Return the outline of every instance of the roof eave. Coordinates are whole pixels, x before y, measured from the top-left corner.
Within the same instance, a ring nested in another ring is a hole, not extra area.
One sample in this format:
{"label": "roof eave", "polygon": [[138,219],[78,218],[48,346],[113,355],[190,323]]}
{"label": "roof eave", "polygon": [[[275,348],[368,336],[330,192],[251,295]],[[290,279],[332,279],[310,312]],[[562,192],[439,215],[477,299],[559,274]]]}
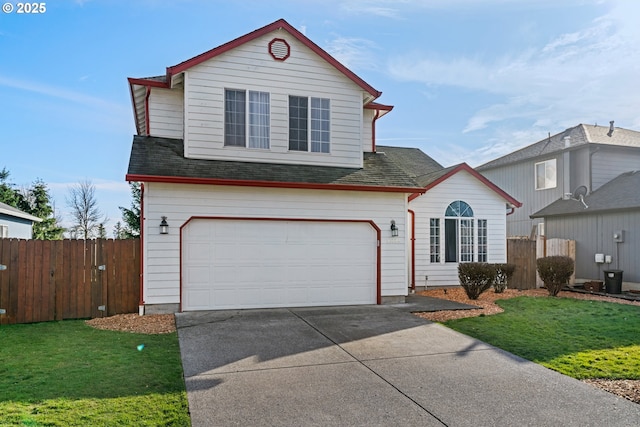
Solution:
{"label": "roof eave", "polygon": [[356,191],[390,192],[401,193],[425,193],[425,189],[413,187],[383,186],[353,184],[349,184],[293,182],[254,180],[241,180],[218,178],[204,178],[169,176],[144,175],[136,174],[127,174],[125,178],[128,181],[185,184],[214,185],[251,187],[274,188],[308,189],[329,190]]}

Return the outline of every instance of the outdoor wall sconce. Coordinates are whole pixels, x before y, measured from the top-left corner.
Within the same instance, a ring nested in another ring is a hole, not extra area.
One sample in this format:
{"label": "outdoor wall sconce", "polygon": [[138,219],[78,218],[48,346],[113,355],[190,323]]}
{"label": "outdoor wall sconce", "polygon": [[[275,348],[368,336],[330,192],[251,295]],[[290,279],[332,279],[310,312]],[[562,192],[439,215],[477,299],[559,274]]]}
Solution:
{"label": "outdoor wall sconce", "polygon": [[395,220],[391,220],[391,227],[390,225],[391,235],[393,237],[397,237],[398,235],[398,228],[396,225]]}
{"label": "outdoor wall sconce", "polygon": [[160,232],[160,234],[168,234],[168,233],[169,226],[166,220],[168,218],[165,216],[160,217],[162,218],[161,222],[159,226]]}

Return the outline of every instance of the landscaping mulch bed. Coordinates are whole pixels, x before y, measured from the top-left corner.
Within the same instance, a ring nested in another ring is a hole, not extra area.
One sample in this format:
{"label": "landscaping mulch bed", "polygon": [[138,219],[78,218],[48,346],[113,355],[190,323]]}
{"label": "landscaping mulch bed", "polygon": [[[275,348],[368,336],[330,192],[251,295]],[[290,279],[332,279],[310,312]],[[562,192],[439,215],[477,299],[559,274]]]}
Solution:
{"label": "landscaping mulch bed", "polygon": [[176,332],[175,319],[174,314],[149,315],[141,316],[137,314],[120,314],[108,317],[91,319],[86,321],[86,324],[97,329],[121,331],[126,332],[146,334],[162,334]]}
{"label": "landscaping mulch bed", "polygon": [[[512,298],[520,296],[543,297],[550,297],[546,289],[516,290],[508,289],[503,293],[497,294],[491,290],[482,293],[477,300],[470,300],[462,288],[443,288],[417,292],[418,295],[423,295],[483,307],[479,309],[467,310],[458,310],[418,313],[414,315],[433,321],[442,322],[453,319],[496,314],[504,311],[495,304],[495,300]],[[622,380],[588,379],[584,382],[634,402],[640,404],[640,380]],[[561,291],[557,296],[586,300],[593,300],[640,306],[640,301],[631,301],[617,298],[591,294],[566,291]]]}

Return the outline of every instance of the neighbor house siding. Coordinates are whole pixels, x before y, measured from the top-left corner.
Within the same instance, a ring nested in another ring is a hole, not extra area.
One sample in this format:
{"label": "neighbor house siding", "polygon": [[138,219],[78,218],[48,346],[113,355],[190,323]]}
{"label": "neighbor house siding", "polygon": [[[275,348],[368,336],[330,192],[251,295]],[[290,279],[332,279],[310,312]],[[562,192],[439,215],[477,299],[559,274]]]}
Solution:
{"label": "neighbor house siding", "polygon": [[[534,225],[542,221],[538,219],[533,220],[528,216],[562,197],[565,191],[572,191],[563,187],[563,176],[564,171],[562,154],[560,153],[557,157],[547,156],[538,159],[509,165],[498,168],[480,171],[483,175],[507,193],[522,203],[522,207],[518,209],[507,218],[507,236],[529,236]],[[535,164],[544,161],[556,158],[556,172],[557,184],[555,188],[540,190],[535,190]]]}
{"label": "neighbor house siding", "polygon": [[172,89],[152,88],[149,100],[149,113],[150,135],[152,136],[183,139],[183,99],[184,95],[182,90],[178,89]]}
{"label": "neighbor house siding", "polygon": [[375,110],[368,109],[364,109],[363,114],[363,125],[362,152],[371,152],[373,147],[373,140],[372,125],[373,119],[375,115]]}
{"label": "neighbor house siding", "polygon": [[605,147],[601,146],[592,154],[592,186],[591,191],[594,191],[604,184],[610,181],[624,172],[636,170],[640,170],[640,152],[637,150],[625,149],[621,147]]}
{"label": "neighbor house siding", "polygon": [[7,226],[8,228],[8,238],[32,239],[32,228],[33,222],[29,220],[15,217],[3,214],[0,214],[0,225]]}
{"label": "neighbor house siding", "polygon": [[[239,187],[145,183],[144,212],[144,299],[146,304],[180,303],[180,228],[191,216],[203,216],[277,218],[340,219],[373,220],[381,230],[382,268],[381,280],[383,296],[407,295],[408,284],[406,274],[407,252],[405,243],[406,229],[406,193],[389,193],[313,190],[283,189]],[[166,216],[171,229],[168,235],[160,235],[157,228],[162,216]],[[399,227],[399,237],[390,237],[389,225],[393,218]]]}
{"label": "neighbor house siding", "polygon": [[487,219],[488,258],[486,262],[495,263],[506,262],[506,241],[505,237],[506,223],[506,202],[493,191],[466,172],[459,172],[410,202],[409,208],[415,212],[415,262],[416,286],[432,286],[455,285],[459,284],[457,268],[459,263],[445,263],[442,251],[441,263],[430,263],[429,238],[430,234],[429,223],[430,218],[441,218],[441,231],[446,209],[453,201],[461,200],[470,205],[474,213],[474,241],[477,245],[477,219]]}
{"label": "neighbor house siding", "polygon": [[[363,91],[350,79],[320,58],[307,47],[287,33],[275,31],[192,67],[185,72],[185,153],[190,158],[321,165],[348,167],[362,167],[363,113]],[[263,91],[270,93],[270,149],[252,149],[224,146],[224,89]],[[326,98],[330,99],[330,131],[331,145],[329,154],[288,151],[288,109],[289,95]],[[275,61],[268,52],[268,43],[275,37],[284,38],[291,47],[291,56],[285,61]]]}
{"label": "neighbor house siding", "polygon": [[[624,271],[623,276],[624,282],[633,282],[640,285],[640,267],[637,254],[640,253],[640,210],[632,210],[624,212],[601,213],[551,217],[545,218],[545,227],[548,238],[558,238],[576,240],[576,280],[604,280],[603,270],[612,269],[620,269]],[[612,264],[596,264],[594,257],[597,252],[612,256]],[[613,239],[614,232],[624,230],[625,236],[623,243],[615,243]]]}

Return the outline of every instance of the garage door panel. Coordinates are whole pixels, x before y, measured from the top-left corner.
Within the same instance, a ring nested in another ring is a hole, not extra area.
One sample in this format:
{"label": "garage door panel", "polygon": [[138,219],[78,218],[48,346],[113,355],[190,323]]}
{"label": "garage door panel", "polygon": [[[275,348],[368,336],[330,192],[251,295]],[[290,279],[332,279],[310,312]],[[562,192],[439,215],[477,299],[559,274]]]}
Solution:
{"label": "garage door panel", "polygon": [[361,304],[375,303],[376,295],[377,234],[368,222],[271,221],[198,219],[186,225],[183,236],[183,310],[190,310]]}

